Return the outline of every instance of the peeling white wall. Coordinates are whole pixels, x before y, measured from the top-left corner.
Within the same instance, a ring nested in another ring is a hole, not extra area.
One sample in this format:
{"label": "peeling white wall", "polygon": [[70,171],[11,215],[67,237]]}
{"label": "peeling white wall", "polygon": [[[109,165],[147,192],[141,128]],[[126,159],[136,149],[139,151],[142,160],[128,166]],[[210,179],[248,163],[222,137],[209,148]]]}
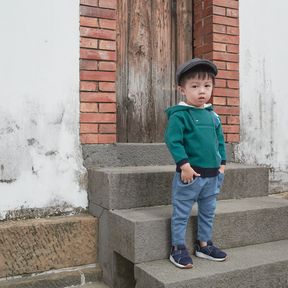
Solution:
{"label": "peeling white wall", "polygon": [[283,192],[288,191],[288,151],[287,147],[288,139],[288,115],[287,111],[288,101],[287,73],[288,63],[288,37],[286,31],[288,30],[287,13],[288,4],[286,0],[281,0],[276,3],[272,1],[255,0],[251,1],[239,0],[240,24],[240,142],[236,156],[240,161],[250,164],[262,165],[270,167],[270,193]]}
{"label": "peeling white wall", "polygon": [[5,217],[6,212],[17,210],[21,208],[70,207],[78,207],[87,208],[87,193],[83,184],[86,171],[82,165],[81,147],[79,141],[79,11],[79,0],[51,0],[47,1],[31,0],[11,0],[0,2],[0,33],[1,37],[0,56],[0,219]]}

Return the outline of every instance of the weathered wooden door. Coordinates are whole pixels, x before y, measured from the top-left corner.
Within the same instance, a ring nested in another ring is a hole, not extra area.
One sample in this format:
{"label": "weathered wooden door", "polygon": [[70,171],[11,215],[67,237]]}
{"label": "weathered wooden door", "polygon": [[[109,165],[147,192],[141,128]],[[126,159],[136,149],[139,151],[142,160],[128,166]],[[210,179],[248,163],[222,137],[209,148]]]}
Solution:
{"label": "weathered wooden door", "polygon": [[148,143],[163,142],[167,121],[164,109],[178,102],[182,96],[177,90],[175,78],[176,70],[179,65],[192,58],[192,0],[118,0],[117,15],[117,79],[116,83],[117,103],[117,142]]}

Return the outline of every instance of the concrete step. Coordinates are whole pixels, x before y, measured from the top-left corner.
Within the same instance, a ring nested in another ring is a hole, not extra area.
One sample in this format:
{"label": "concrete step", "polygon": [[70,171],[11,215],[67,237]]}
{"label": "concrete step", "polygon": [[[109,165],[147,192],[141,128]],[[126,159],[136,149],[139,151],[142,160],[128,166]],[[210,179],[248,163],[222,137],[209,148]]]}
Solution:
{"label": "concrete step", "polygon": [[[123,209],[171,204],[171,186],[175,171],[175,165],[169,165],[165,166],[148,166],[126,167],[115,167],[103,168],[91,167],[88,169],[89,173],[89,200],[93,203],[107,209]],[[268,168],[238,164],[234,163],[228,163],[225,173],[225,179],[221,188],[219,199],[236,199],[249,197],[268,196]]]}
{"label": "concrete step", "polygon": [[[116,143],[114,144],[106,144],[102,145],[96,144],[90,144],[82,145],[84,164],[85,167],[89,167],[95,165],[99,167],[110,167],[133,166],[140,166],[163,165],[171,165],[175,163],[165,143]],[[234,147],[232,143],[226,143],[227,162],[235,162]]]}
{"label": "concrete step", "polygon": [[[213,231],[212,240],[219,248],[224,249],[274,241],[282,240],[287,238],[288,224],[288,200],[269,197],[258,197],[235,200],[224,200],[218,201],[217,205]],[[171,231],[170,227],[172,211],[172,206],[159,206],[152,207],[110,211],[109,226],[109,242],[111,249],[115,251],[127,259],[134,263],[140,263],[168,258],[171,245]],[[189,253],[194,253],[197,231],[197,203],[193,208],[188,222],[186,236],[186,245]]]}
{"label": "concrete step", "polygon": [[56,217],[15,221],[10,221],[0,222],[0,278],[24,274],[38,273],[55,269],[59,269],[69,267],[73,267],[90,264],[95,264],[98,260],[98,219],[88,214],[82,214],[82,215],[62,217]]}
{"label": "concrete step", "polygon": [[[95,264],[91,264],[93,265],[88,265],[47,271],[42,273],[34,273],[30,275],[22,275],[15,277],[9,277],[0,279],[0,288],[28,288],[32,287],[43,288],[49,288],[53,287],[62,288],[75,287],[81,285],[81,287],[95,287],[103,288],[109,286],[103,286],[106,285],[102,283],[102,270]],[[87,286],[89,285],[96,285],[94,286]]]}
{"label": "concrete step", "polygon": [[158,288],[199,288],[203,287],[216,288],[228,288],[235,287],[239,288],[250,287],[257,288],[288,287],[288,271],[287,267],[288,263],[288,240],[283,241],[261,244],[227,250],[228,258],[225,262],[216,262],[197,258],[192,256],[194,263],[194,268],[182,270],[174,266],[168,259],[136,265],[135,270],[136,288],[145,288],[149,287]]}

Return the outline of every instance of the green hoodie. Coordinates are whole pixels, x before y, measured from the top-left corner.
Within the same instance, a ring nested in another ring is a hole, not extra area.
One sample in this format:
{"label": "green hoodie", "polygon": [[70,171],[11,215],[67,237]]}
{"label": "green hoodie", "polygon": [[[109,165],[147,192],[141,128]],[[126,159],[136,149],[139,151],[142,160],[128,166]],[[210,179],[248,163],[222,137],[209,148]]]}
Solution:
{"label": "green hoodie", "polygon": [[[222,129],[220,117],[213,111],[212,105],[205,105],[205,108],[196,108],[188,105],[183,102],[184,105],[178,105],[165,109],[168,119],[168,124],[164,136],[166,144],[177,165],[181,164],[180,166],[188,162],[190,163],[194,170],[202,175],[204,170],[200,168],[217,171],[221,163],[226,164],[226,157],[225,142]],[[200,169],[196,170],[198,166]]]}

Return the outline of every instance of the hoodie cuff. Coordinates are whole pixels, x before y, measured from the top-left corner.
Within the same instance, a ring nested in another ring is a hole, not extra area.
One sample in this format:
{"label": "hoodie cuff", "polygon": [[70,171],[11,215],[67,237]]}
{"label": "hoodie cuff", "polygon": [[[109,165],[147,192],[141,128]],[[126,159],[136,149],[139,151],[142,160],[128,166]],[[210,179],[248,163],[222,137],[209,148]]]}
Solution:
{"label": "hoodie cuff", "polygon": [[226,160],[222,160],[221,163],[221,165],[226,165]]}
{"label": "hoodie cuff", "polygon": [[176,164],[176,170],[177,172],[181,172],[181,168],[180,167],[185,164],[188,163],[189,163],[189,162],[188,158],[186,158],[182,160],[177,163]]}

